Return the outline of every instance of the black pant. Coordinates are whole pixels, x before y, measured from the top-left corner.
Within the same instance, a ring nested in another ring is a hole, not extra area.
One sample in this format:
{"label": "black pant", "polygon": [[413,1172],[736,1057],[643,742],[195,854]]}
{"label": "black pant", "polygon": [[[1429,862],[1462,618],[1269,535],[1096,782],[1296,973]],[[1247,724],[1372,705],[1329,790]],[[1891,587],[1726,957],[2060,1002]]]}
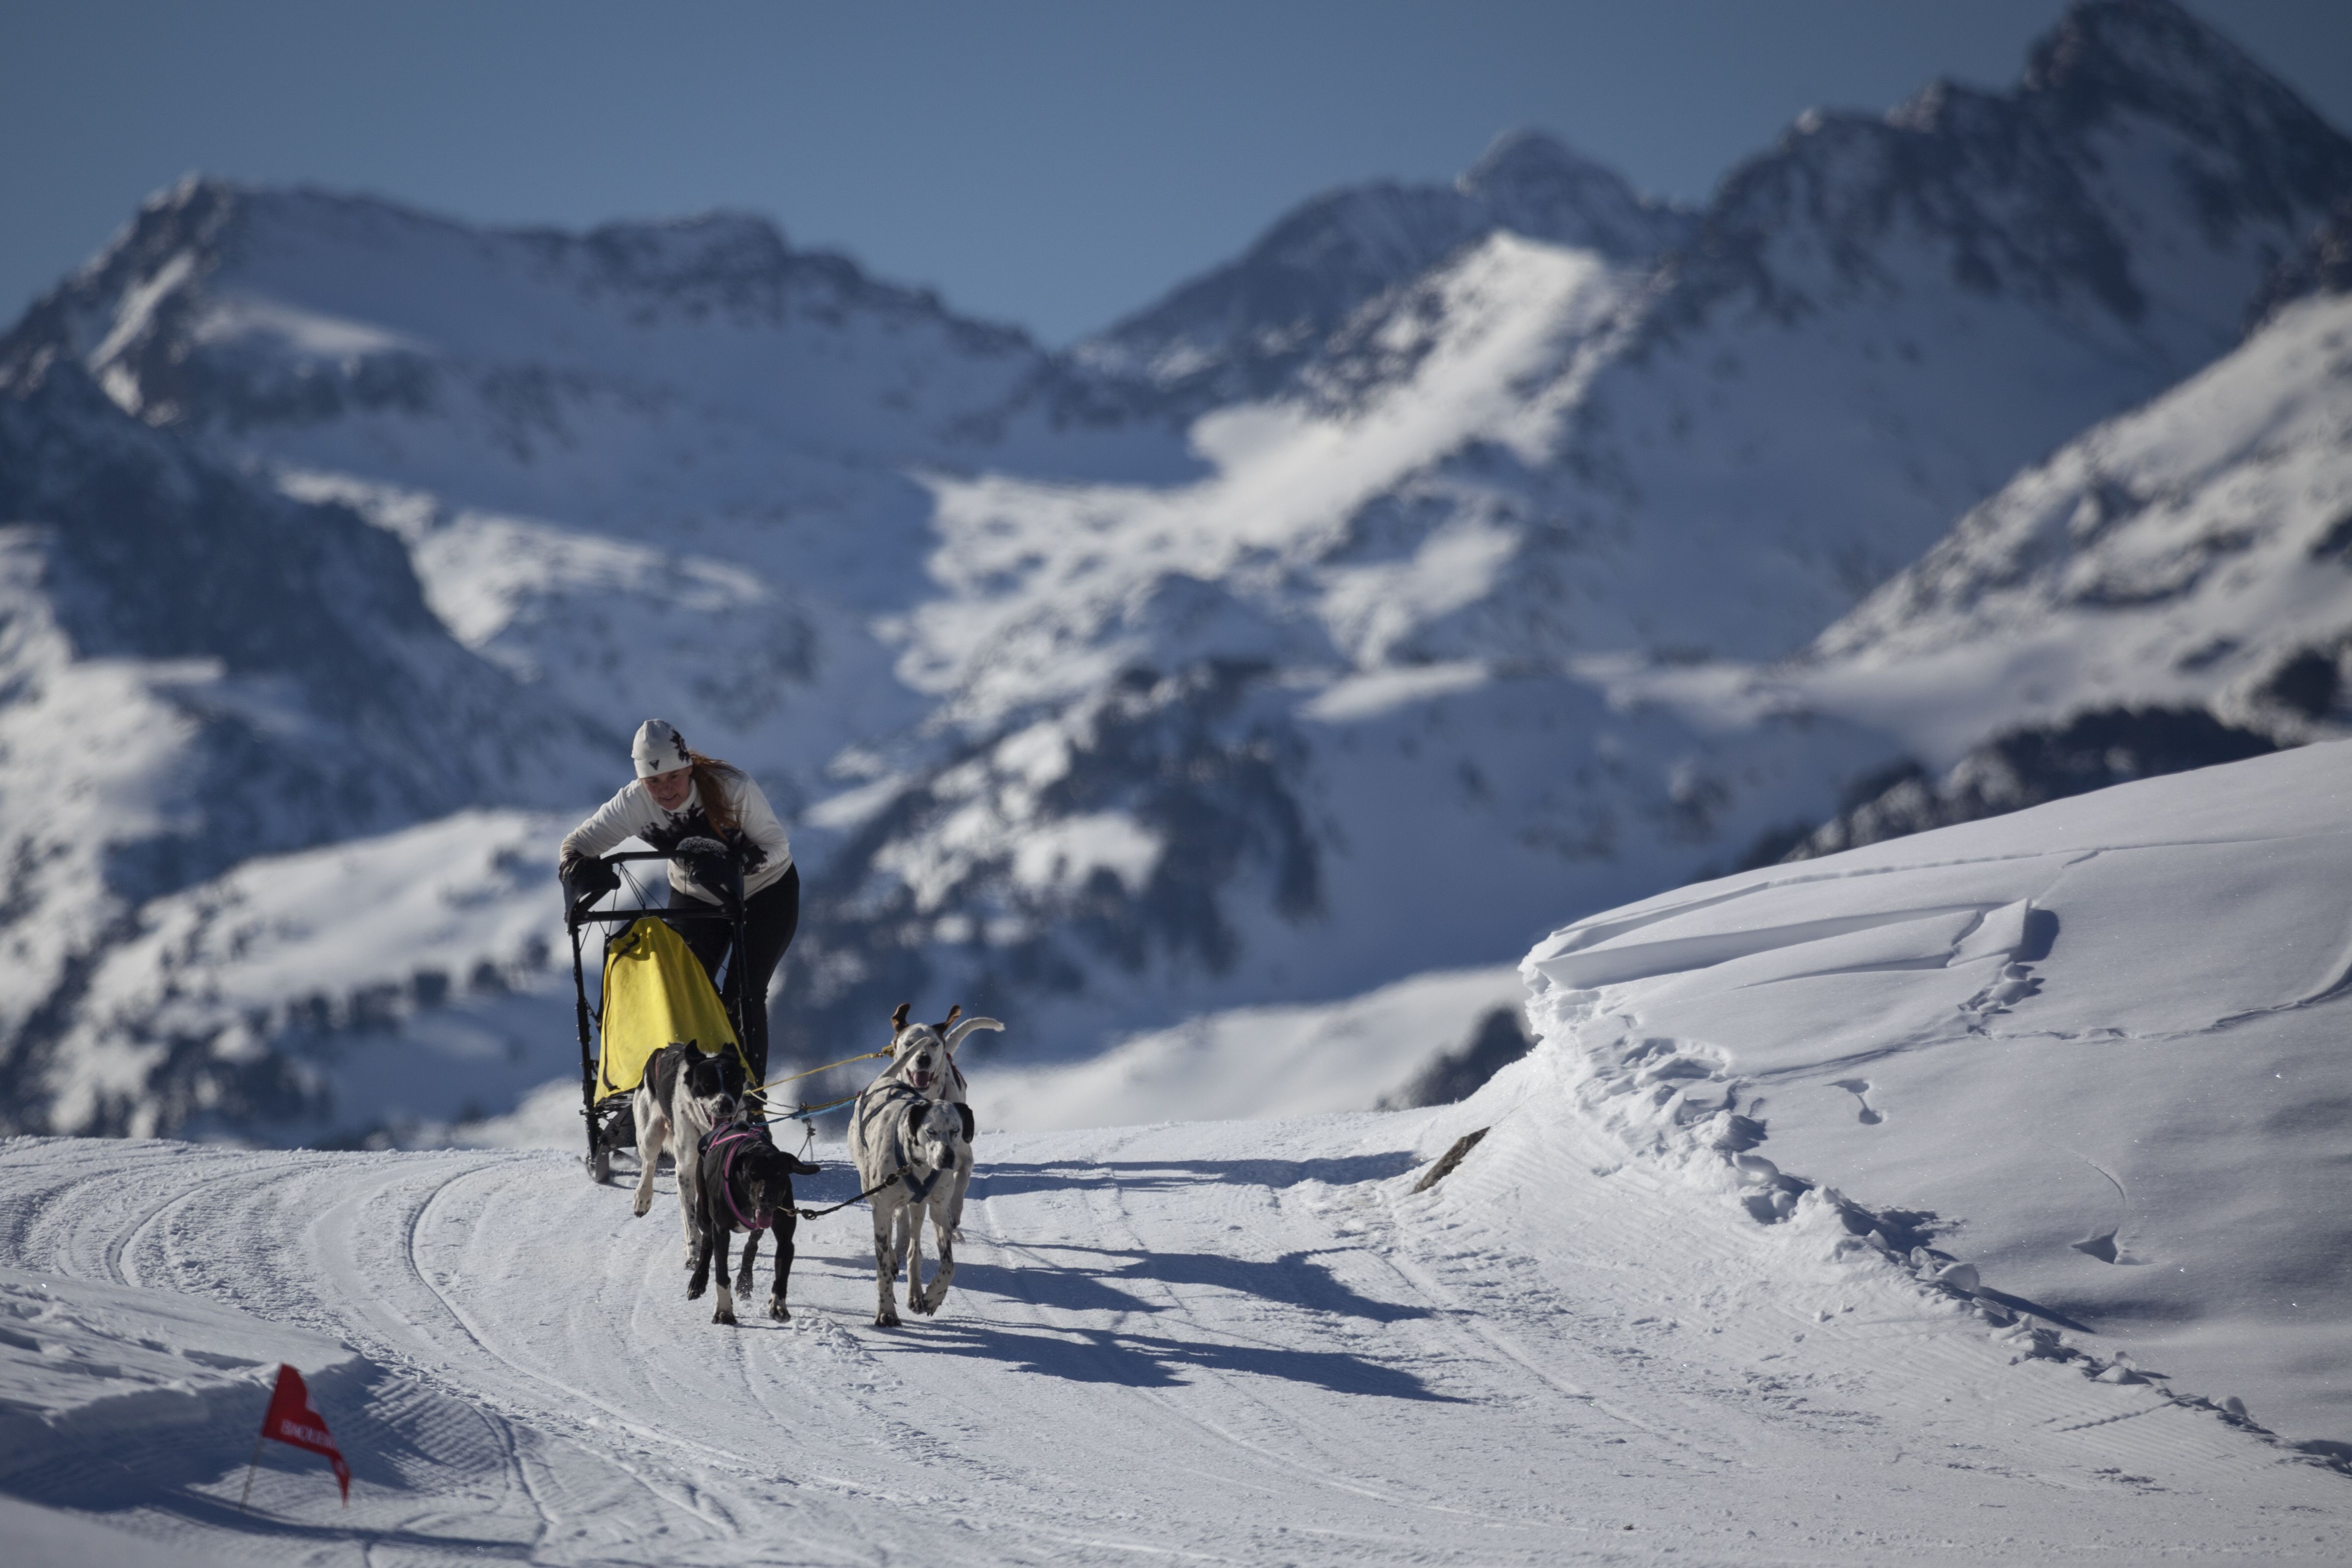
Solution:
{"label": "black pant", "polygon": [[[773,884],[751,897],[746,902],[745,942],[749,958],[740,962],[743,1043],[755,1084],[766,1081],[769,1047],[767,994],[774,971],[795,933],[799,913],[801,878],[795,865]],[[717,985],[723,963],[732,958],[732,923],[716,919],[671,921]],[[668,908],[709,910],[717,907],[673,887],[668,889]],[[730,999],[737,976],[730,974],[720,996]]]}

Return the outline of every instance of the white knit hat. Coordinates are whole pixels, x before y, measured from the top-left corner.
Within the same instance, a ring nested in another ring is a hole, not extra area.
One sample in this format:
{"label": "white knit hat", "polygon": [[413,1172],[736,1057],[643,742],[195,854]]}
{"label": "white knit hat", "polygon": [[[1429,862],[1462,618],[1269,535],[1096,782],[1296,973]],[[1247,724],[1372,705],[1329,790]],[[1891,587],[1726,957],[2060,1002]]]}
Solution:
{"label": "white knit hat", "polygon": [[691,764],[692,758],[683,739],[670,723],[661,719],[649,719],[638,729],[632,745],[632,754],[636,777],[642,778],[670,772]]}

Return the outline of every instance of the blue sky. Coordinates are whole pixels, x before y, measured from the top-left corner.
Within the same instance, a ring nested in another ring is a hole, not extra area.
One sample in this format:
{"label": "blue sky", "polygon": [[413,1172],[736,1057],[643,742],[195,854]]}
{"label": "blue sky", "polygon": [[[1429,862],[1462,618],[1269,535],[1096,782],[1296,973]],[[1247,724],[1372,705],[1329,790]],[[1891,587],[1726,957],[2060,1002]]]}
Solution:
{"label": "blue sky", "polygon": [[[1434,0],[936,1],[698,0],[661,5],[589,0],[403,0],[399,5],[247,0],[18,0],[0,56],[0,310],[8,317],[101,244],[147,194],[189,171],[365,191],[473,220],[572,226],[732,206],[773,216],[795,244],[841,247],[887,279],[937,288],[952,306],[1062,341],[1146,304],[1173,283],[1230,256],[1286,207],[1319,189],[1370,178],[1449,178],[1503,129],[1528,123],[1549,131],[1651,190],[1694,200],[1809,105],[1884,109],[1937,74],[2006,86],[2061,0]],[[2352,125],[2352,5],[2332,0],[2196,0],[2194,6],[2342,125]]]}

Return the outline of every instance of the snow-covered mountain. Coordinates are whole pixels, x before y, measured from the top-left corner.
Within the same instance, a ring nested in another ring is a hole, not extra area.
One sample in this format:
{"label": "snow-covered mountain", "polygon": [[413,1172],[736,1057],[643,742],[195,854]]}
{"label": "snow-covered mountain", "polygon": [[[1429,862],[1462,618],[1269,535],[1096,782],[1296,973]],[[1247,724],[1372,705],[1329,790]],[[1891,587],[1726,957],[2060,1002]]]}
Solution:
{"label": "snow-covered mountain", "polygon": [[[158,1014],[96,1017],[95,972],[140,927],[140,906],[211,879],[247,858],[400,826],[475,803],[545,804],[577,795],[591,749],[579,723],[532,706],[511,677],[462,647],[427,607],[404,550],[346,509],[302,503],[205,461],[180,439],[125,416],[70,358],[17,362],[0,393],[0,656],[8,698],[0,710],[0,833],[5,833],[6,982],[0,996],[0,1087],[24,1118],[117,1131],[181,1122],[202,1109],[236,1120],[282,1116],[301,1096],[271,1052],[174,1032]],[[167,990],[206,985],[166,959]]]}
{"label": "snow-covered mountain", "polygon": [[[1804,647],[2023,467],[2229,352],[2273,273],[2352,184],[2352,144],[2169,0],[2089,0],[2068,13],[2006,94],[1938,84],[1887,116],[1809,114],[1693,215],[1655,204],[1541,137],[1508,137],[1452,188],[1369,187],[1309,202],[1235,261],[1061,356],[736,217],[608,227],[584,236],[479,230],[363,199],[193,182],[167,194],[0,342],[11,386],[78,372],[124,424],[216,472],[396,541],[452,663],[485,691],[465,731],[523,748],[441,800],[224,847],[168,886],[121,884],[129,926],[79,941],[82,980],[27,991],[50,1038],[138,1030],[169,1011],[184,1057],[301,1058],[308,1110],[268,1137],[359,1131],[394,1114],[366,1050],[560,1067],[569,1034],[553,1002],[452,991],[451,973],[520,974],[551,911],[515,837],[553,828],[515,808],[588,806],[619,774],[621,736],[648,712],[751,768],[793,824],[810,897],[776,1015],[782,1037],[809,1060],[861,1050],[897,1001],[963,1002],[1015,1021],[1003,1050],[1045,1064],[1217,1010],[1331,1002],[1428,970],[1496,963],[1570,910],[1615,903],[1736,861],[1767,833],[1829,816],[1852,780],[1921,750],[1877,710],[1754,667]],[[515,908],[416,933],[357,895],[425,842]],[[352,907],[307,892],[279,910],[254,852],[306,889],[326,842],[350,844]],[[470,1096],[460,1068],[404,1085],[407,1115],[443,1118]],[[263,950],[334,968],[301,989]],[[1962,748],[2018,721],[1996,702]],[[583,738],[612,748],[607,776],[578,760]],[[163,931],[185,933],[186,973],[165,966]],[[13,907],[18,926],[47,920],[47,894]]]}
{"label": "snow-covered mountain", "polygon": [[2241,348],[2151,404],[2085,433],[1967,514],[1946,539],[1826,632],[1801,656],[1755,681],[1749,698],[1813,706],[1903,738],[1915,764],[1811,837],[1814,852],[1973,817],[2115,782],[2341,734],[2352,714],[2352,276],[2338,260],[2352,239],[2352,208],[2338,213],[2265,289],[2261,318]]}
{"label": "snow-covered mountain", "polygon": [[959,449],[958,424],[1000,404],[1040,360],[1023,336],[955,318],[927,296],[874,282],[840,257],[793,251],[765,221],[722,216],[664,225],[614,226],[583,236],[479,230],[370,200],[191,181],[154,200],[103,255],[36,307],[0,348],[0,363],[76,359],[125,411],[269,476],[293,495],[353,506],[405,544],[432,609],[457,637],[565,708],[624,734],[649,705],[743,761],[791,803],[818,789],[824,765],[847,739],[914,722],[868,624],[919,592],[903,569],[927,547],[926,496],[912,476]]}
{"label": "snow-covered mountain", "polygon": [[[2352,146],[2223,40],[2168,4],[2080,5],[2038,49],[2019,89],[1998,96],[1940,84],[1885,118],[1813,115],[1727,179],[1687,242],[1654,267],[1497,232],[1360,306],[1297,370],[1293,392],[1203,416],[1192,437],[1213,472],[1179,485],[1042,483],[1004,472],[937,479],[941,596],[911,613],[908,669],[961,732],[960,747],[826,809],[854,833],[820,883],[836,916],[803,941],[795,1026],[835,1039],[902,994],[1018,995],[1050,1051],[1203,1008],[1370,991],[1415,952],[1445,967],[1491,961],[1549,907],[1597,905],[1734,862],[1769,830],[1829,816],[1846,783],[1906,753],[1907,741],[1825,700],[1773,704],[1719,661],[1769,659],[1805,645],[2027,462],[2168,388],[2237,344],[2250,301],[2352,182]],[[1708,681],[1747,691],[1744,704],[1702,700]]]}
{"label": "snow-covered mountain", "polygon": [[[725,217],[565,235],[483,232],[368,200],[189,182],[163,195],[0,342],[12,554],[11,731],[81,733],[64,778],[21,743],[5,780],[17,844],[7,921],[19,953],[5,1030],[16,1126],[272,1128],[305,1137],[377,1118],[345,1071],[412,1012],[459,1011],[436,1037],[462,1080],[542,1032],[539,1020],[483,1035],[548,946],[545,868],[556,824],[488,808],[585,806],[614,784],[628,732],[647,711],[672,716],[698,743],[751,765],[788,814],[824,792],[836,754],[917,724],[925,704],[895,679],[880,622],[918,591],[929,500],[916,476],[958,448],[957,422],[1003,401],[1040,359],[1021,334],[959,320],[924,295],[872,282],[842,258],[792,251],[766,223]],[[471,899],[508,906],[457,923],[480,947],[419,949],[382,895],[426,843],[485,878]],[[347,845],[318,864],[383,868],[318,897],[306,851]],[[444,1077],[447,1111],[512,1091]],[[256,959],[290,949],[310,956],[312,973]],[[536,1082],[560,1064],[521,1052]]]}

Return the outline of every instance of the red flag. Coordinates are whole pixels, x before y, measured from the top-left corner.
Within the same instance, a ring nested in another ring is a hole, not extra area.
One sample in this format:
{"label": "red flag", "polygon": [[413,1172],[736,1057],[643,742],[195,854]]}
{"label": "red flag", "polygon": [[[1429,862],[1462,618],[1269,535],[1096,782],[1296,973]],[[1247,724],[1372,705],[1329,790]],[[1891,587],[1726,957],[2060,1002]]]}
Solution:
{"label": "red flag", "polygon": [[341,1487],[344,1504],[347,1508],[351,1471],[312,1402],[302,1376],[293,1366],[281,1364],[274,1393],[263,1424],[261,1438],[279,1441],[328,1458]]}

